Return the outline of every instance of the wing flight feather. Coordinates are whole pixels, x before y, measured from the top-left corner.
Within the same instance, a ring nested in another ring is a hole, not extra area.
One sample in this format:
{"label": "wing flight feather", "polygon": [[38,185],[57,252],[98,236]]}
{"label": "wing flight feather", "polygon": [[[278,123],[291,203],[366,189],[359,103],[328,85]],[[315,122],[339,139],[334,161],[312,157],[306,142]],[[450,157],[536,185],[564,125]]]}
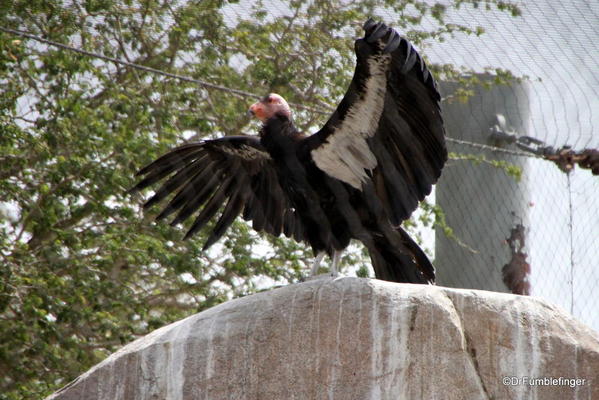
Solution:
{"label": "wing flight feather", "polygon": [[354,76],[346,94],[334,113],[320,131],[305,139],[315,164],[327,174],[363,191],[366,183],[371,180],[375,181],[376,193],[392,223],[398,225],[409,216],[429,192],[439,177],[447,156],[440,106],[440,96],[433,78],[422,58],[408,41],[386,25],[369,20],[364,26],[365,37],[357,40],[355,46],[357,61]]}
{"label": "wing flight feather", "polygon": [[131,191],[141,190],[165,178],[165,182],[143,206],[147,208],[163,200],[173,193],[175,194],[156,219],[161,219],[177,213],[171,224],[175,225],[184,221],[200,210],[185,237],[187,238],[201,229],[221,210],[220,216],[207,240],[204,248],[208,248],[220,238],[238,215],[242,214],[245,220],[252,220],[254,229],[277,235],[282,232],[297,239],[304,235],[296,229],[301,226],[288,198],[279,184],[273,162],[268,153],[262,146],[258,138],[249,136],[230,136],[222,138],[187,144],[175,149],[143,168],[137,174],[144,177]]}

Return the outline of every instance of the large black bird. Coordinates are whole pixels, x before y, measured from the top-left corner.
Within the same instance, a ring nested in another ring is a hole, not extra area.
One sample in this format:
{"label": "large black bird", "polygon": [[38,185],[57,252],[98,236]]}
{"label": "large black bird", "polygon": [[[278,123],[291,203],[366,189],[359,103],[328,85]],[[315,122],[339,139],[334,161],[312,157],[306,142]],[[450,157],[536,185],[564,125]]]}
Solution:
{"label": "large black bird", "polygon": [[365,35],[354,43],[357,62],[354,76],[344,98],[322,129],[309,136],[296,130],[288,103],[278,94],[270,94],[251,106],[250,112],[264,123],[258,136],[232,136],[186,144],[168,153],[137,172],[145,178],[135,186],[134,190],[142,189],[164,178],[169,177],[144,206],[149,207],[178,191],[157,219],[179,212],[171,224],[178,224],[202,208],[185,237],[195,233],[223,209],[204,248],[208,248],[218,240],[239,214],[252,223],[254,229],[276,235],[284,234],[310,244],[316,257],[314,272],[325,253],[333,257],[333,273],[335,273],[340,252],[347,247],[351,239],[358,239],[369,249],[376,278],[397,282],[434,283],[434,269],[426,255],[399,225],[411,214],[437,181],[447,157],[439,94],[434,80],[421,57],[407,40],[386,25],[369,19],[364,25]]}

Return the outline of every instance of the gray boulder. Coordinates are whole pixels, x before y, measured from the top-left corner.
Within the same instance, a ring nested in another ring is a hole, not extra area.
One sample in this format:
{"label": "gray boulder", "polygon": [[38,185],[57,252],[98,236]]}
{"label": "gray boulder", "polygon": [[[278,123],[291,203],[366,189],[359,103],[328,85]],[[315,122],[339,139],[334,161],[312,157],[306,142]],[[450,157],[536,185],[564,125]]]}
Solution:
{"label": "gray boulder", "polygon": [[59,400],[178,399],[538,399],[599,399],[599,335],[555,307],[535,298],[493,292],[452,289],[434,286],[399,284],[359,278],[326,278],[296,284],[230,301],[157,330],[127,345],[47,399]]}

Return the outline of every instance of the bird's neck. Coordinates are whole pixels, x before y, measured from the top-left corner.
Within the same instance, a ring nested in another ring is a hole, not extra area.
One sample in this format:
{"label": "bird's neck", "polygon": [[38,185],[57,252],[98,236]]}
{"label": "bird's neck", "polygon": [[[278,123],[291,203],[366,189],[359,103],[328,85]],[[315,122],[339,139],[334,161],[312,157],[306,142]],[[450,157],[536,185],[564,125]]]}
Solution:
{"label": "bird's neck", "polygon": [[290,118],[287,115],[277,114],[265,121],[260,132],[261,141],[273,141],[277,142],[281,141],[285,142],[290,140],[295,141],[302,138],[302,134],[297,129]]}
{"label": "bird's neck", "polygon": [[294,125],[292,120],[287,116],[278,114],[266,120],[260,132],[261,142],[271,153],[287,153],[293,151],[297,142],[303,137]]}
{"label": "bird's neck", "polygon": [[264,122],[264,123],[260,133],[261,137],[273,136],[276,137],[281,136],[290,137],[294,137],[300,135],[291,118],[283,114],[276,114]]}

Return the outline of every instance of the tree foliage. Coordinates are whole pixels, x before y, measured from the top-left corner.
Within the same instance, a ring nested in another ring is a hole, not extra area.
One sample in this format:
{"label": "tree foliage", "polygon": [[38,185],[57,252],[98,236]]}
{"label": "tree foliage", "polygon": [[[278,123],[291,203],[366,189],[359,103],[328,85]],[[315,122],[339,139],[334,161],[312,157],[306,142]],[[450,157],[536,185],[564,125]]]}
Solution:
{"label": "tree foliage", "polygon": [[[212,251],[200,252],[205,235],[183,242],[181,229],[151,222],[152,212],[144,216],[139,207],[142,197],[127,195],[137,169],[180,142],[200,138],[254,132],[257,128],[245,114],[250,98],[88,57],[6,33],[0,33],[0,392],[0,398],[40,397],[52,392],[125,343],[160,326],[223,301],[273,284],[297,281],[311,256],[304,246],[285,239],[257,236],[246,224],[239,221]],[[412,1],[332,1],[228,2],[221,0],[127,0],[45,1],[17,0],[0,4],[0,26],[23,30],[53,41],[228,87],[259,94],[275,91],[292,101],[324,112],[295,111],[297,123],[304,130],[320,124],[344,92],[354,68],[352,37],[360,35],[360,24],[368,15],[379,14],[422,47],[429,40],[448,40],[454,32],[480,35],[484,29],[447,23],[444,19],[449,8],[488,6],[518,14],[514,5],[499,1],[459,1],[437,4]],[[363,254],[358,250],[344,260],[360,267],[359,274],[365,275]],[[461,73],[450,65],[432,66],[438,75],[449,78]]]}

